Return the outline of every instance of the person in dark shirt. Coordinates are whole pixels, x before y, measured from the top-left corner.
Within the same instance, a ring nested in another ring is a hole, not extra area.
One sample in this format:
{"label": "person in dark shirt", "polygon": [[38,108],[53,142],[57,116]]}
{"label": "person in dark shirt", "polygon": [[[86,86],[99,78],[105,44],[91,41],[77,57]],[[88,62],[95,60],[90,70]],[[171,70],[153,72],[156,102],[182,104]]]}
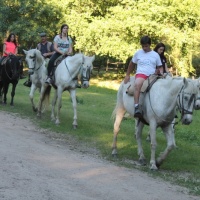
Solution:
{"label": "person in dark shirt", "polygon": [[157,52],[159,54],[163,67],[163,73],[168,73],[169,72],[167,64],[167,60],[164,54],[165,52],[165,45],[163,43],[159,43],[155,46],[154,51]]}
{"label": "person in dark shirt", "polygon": [[[36,49],[38,49],[41,53],[44,58],[47,59],[48,59],[55,53],[54,48],[52,42],[47,41],[47,37],[46,33],[40,33],[41,41],[42,42],[38,43]],[[30,77],[30,75],[28,79],[24,84],[24,86],[31,87],[32,81],[31,83]],[[47,60],[45,61],[48,62]]]}
{"label": "person in dark shirt", "polygon": [[41,40],[41,42],[37,44],[37,49],[40,51],[44,58],[49,58],[54,54],[54,50],[52,42],[47,41],[47,37],[46,33],[42,33],[40,34]]}

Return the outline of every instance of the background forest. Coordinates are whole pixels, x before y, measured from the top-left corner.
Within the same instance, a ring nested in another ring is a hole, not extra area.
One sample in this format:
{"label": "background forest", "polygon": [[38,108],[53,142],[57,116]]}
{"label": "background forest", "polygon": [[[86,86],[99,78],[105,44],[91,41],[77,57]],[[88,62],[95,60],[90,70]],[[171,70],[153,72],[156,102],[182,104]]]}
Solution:
{"label": "background forest", "polygon": [[167,52],[168,64],[178,71],[178,75],[185,76],[200,76],[200,70],[199,38],[200,28],[200,0],[107,0],[37,0],[0,0],[0,43],[1,45],[9,33],[12,32],[17,33],[21,54],[23,49],[35,48],[40,39],[38,35],[41,32],[47,32],[50,41],[52,41],[54,36],[60,32],[60,27],[64,22],[70,26],[69,33],[74,40],[74,46],[76,51],[80,50],[88,54],[95,54],[102,58],[113,58],[125,62],[140,46],[139,39],[144,35],[149,35],[152,39],[152,48],[156,43],[161,42],[165,43],[167,47]]}

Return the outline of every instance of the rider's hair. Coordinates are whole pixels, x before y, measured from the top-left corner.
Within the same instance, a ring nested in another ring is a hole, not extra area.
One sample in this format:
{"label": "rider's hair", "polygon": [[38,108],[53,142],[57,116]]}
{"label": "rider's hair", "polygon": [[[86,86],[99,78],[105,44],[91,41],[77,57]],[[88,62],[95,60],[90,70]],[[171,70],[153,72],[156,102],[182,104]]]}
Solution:
{"label": "rider's hair", "polygon": [[17,48],[17,46],[16,35],[14,33],[10,33],[6,41],[9,42],[11,42],[11,37],[14,36],[14,41],[13,42]]}
{"label": "rider's hair", "polygon": [[[60,33],[60,38],[62,38],[62,29],[67,26],[68,29],[70,27],[66,24],[64,24],[61,26]],[[67,40],[68,38],[68,31],[66,37],[67,35]]]}
{"label": "rider's hair", "polygon": [[151,45],[151,38],[148,36],[143,36],[140,41],[140,44],[143,45],[147,44]]}
{"label": "rider's hair", "polygon": [[161,47],[163,47],[164,49],[163,51],[160,55],[161,58],[166,58],[164,54],[165,52],[165,46],[163,43],[159,43],[155,46],[154,51],[157,52],[159,51],[157,50]]}

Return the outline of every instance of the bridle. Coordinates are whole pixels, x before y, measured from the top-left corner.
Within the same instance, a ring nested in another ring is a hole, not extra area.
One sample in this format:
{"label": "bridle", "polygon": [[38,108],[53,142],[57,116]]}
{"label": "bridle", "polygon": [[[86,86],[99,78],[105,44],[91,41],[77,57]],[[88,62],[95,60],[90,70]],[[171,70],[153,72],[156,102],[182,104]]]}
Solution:
{"label": "bridle", "polygon": [[31,68],[30,67],[29,65],[28,68],[34,71],[36,71],[40,69],[40,67],[44,64],[45,60],[42,64],[42,65],[41,65],[36,69],[35,70],[36,66],[36,52],[35,50],[34,56],[30,56],[30,60],[31,58],[33,60],[35,57],[35,61],[33,61],[34,65],[33,66],[35,67]]}
{"label": "bridle", "polygon": [[[91,76],[90,70],[91,69],[87,67],[87,69],[83,69],[84,61],[84,55],[83,57],[82,64],[82,68],[81,79],[81,83],[83,83],[85,81],[89,81],[90,79],[90,74]],[[84,70],[86,70],[85,74],[84,76],[84,72],[83,74]]]}
{"label": "bridle", "polygon": [[[191,109],[192,111],[189,110],[189,107],[190,109],[192,102],[194,105],[195,99],[195,93],[188,93],[184,91],[184,86],[183,86],[180,91],[177,98],[178,98],[178,108],[181,114],[181,120],[185,114],[193,114],[193,106]],[[185,95],[190,95],[190,97],[188,103],[187,108],[184,107],[184,99],[186,98]],[[182,99],[181,97],[182,95]]]}

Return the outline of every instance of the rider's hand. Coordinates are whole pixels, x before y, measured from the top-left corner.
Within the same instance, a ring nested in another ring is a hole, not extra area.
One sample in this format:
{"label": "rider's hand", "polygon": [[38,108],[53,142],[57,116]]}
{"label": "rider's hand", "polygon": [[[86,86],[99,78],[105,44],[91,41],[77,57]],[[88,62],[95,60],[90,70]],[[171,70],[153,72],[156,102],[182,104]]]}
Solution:
{"label": "rider's hand", "polygon": [[45,53],[44,52],[43,57],[47,57],[47,53]]}
{"label": "rider's hand", "polygon": [[130,80],[130,75],[126,75],[125,80],[124,78],[124,82],[125,84],[129,82]]}

